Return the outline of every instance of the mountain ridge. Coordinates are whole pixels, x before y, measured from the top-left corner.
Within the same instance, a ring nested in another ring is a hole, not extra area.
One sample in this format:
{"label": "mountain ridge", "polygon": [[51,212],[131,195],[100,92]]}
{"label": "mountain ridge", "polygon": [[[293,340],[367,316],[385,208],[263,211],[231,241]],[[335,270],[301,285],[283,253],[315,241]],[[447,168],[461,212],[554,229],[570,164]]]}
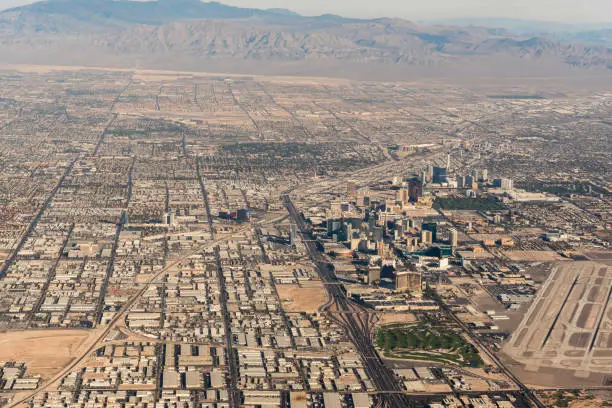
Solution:
{"label": "mountain ridge", "polygon": [[13,62],[57,63],[68,60],[110,61],[144,64],[148,66],[160,64],[169,69],[206,69],[211,66],[237,66],[242,70],[248,70],[249,66],[269,66],[269,72],[291,74],[294,69],[336,70],[340,67],[356,67],[372,72],[372,78],[383,77],[385,70],[406,71],[406,77],[417,71],[437,71],[452,73],[473,66],[475,75],[479,72],[491,73],[547,67],[554,71],[572,69],[612,70],[611,51],[605,44],[585,45],[577,41],[553,39],[545,36],[517,35],[505,29],[485,27],[430,26],[395,18],[383,18],[367,20],[351,19],[333,15],[306,17],[285,9],[264,10],[227,6],[217,2],[206,3],[195,0],[165,0],[144,2],[100,0],[51,0],[0,12],[0,50]]}
{"label": "mountain ridge", "polygon": [[247,19],[256,17],[268,22],[275,19],[285,18],[290,22],[296,19],[305,20],[359,21],[355,19],[346,19],[340,16],[329,14],[312,17],[305,17],[288,9],[278,8],[265,9],[251,8],[244,8],[228,5],[215,1],[206,2],[198,0],[151,0],[145,1],[123,0],[46,0],[22,6],[10,8],[0,13],[28,13],[48,15],[61,15],[84,21],[104,21],[111,24],[118,22],[152,25],[160,25],[175,21],[210,19],[230,20]]}

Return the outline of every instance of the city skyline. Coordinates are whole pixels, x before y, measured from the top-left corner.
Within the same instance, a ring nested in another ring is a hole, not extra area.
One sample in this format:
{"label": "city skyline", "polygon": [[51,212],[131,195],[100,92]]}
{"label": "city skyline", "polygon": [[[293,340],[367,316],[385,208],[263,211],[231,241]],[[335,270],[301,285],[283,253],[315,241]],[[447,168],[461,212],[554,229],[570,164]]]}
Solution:
{"label": "city skyline", "polygon": [[[0,14],[0,408],[519,408],[612,407],[612,59],[612,23],[565,23],[551,20],[612,20],[611,0],[516,0],[510,7],[499,0],[368,1],[238,0],[205,3],[198,0],[51,0]],[[0,0],[1,8],[30,1]]]}

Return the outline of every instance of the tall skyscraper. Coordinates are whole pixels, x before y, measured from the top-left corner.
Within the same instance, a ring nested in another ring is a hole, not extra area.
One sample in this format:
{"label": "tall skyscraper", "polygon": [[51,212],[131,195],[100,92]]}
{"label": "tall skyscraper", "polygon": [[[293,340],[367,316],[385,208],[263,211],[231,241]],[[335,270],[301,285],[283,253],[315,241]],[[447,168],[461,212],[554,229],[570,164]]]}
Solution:
{"label": "tall skyscraper", "polygon": [[331,204],[331,217],[334,218],[340,218],[342,215],[342,202],[338,201],[333,201]]}
{"label": "tall skyscraper", "polygon": [[446,183],[447,181],[447,168],[443,167],[433,167],[433,177],[432,179],[433,183],[437,183],[439,184]]}
{"label": "tall skyscraper", "polygon": [[381,227],[374,227],[372,230],[372,240],[376,242],[380,242],[383,241],[384,237],[384,229]]}
{"label": "tall skyscraper", "polygon": [[472,169],[471,174],[474,180],[477,181],[480,179],[480,173],[478,169]]}
{"label": "tall skyscraper", "polygon": [[514,186],[513,185],[513,181],[512,179],[504,178],[502,179],[501,180],[501,188],[504,190],[513,190]]}
{"label": "tall skyscraper", "polygon": [[493,184],[496,187],[498,187],[504,190],[511,190],[514,188],[513,181],[512,179],[504,178],[500,179],[494,179]]}
{"label": "tall skyscraper", "polygon": [[166,225],[173,226],[175,225],[175,212],[173,211],[171,211],[167,213],[166,212],[165,217]]}
{"label": "tall skyscraper", "polygon": [[409,201],[412,202],[419,202],[420,197],[422,196],[423,190],[423,183],[418,180],[414,179],[416,180],[411,180],[409,183],[408,189],[409,193]]}
{"label": "tall skyscraper", "polygon": [[381,268],[379,267],[370,267],[368,270],[368,283],[371,285],[377,282],[380,282],[381,278]]}
{"label": "tall skyscraper", "polygon": [[403,292],[415,292],[420,293],[422,290],[422,275],[420,272],[405,271],[401,272],[397,272],[395,276],[395,290]]}
{"label": "tall skyscraper", "polygon": [[355,183],[350,182],[348,183],[347,184],[347,196],[350,198],[356,197],[357,195],[357,188]]}
{"label": "tall skyscraper", "polygon": [[365,195],[360,195],[357,200],[357,205],[363,207],[368,207],[370,204],[370,197],[364,194]]}
{"label": "tall skyscraper", "polygon": [[401,189],[397,191],[397,195],[396,199],[397,201],[401,201],[403,205],[405,205],[409,203],[410,199],[410,194],[408,189]]}
{"label": "tall skyscraper", "polygon": [[458,246],[458,233],[457,229],[453,228],[451,228],[450,231],[450,239],[449,239],[451,247],[454,251]]}
{"label": "tall skyscraper", "polygon": [[351,223],[346,223],[346,240],[350,242],[353,238],[354,233],[353,232],[353,228]]}
{"label": "tall skyscraper", "polygon": [[341,232],[342,226],[341,222],[339,220],[335,219],[328,219],[327,222],[328,236],[331,236],[336,233]]}
{"label": "tall skyscraper", "polygon": [[369,229],[371,232],[376,226],[376,212],[372,210],[371,210],[367,212],[367,221]]}
{"label": "tall skyscraper", "polygon": [[465,177],[465,182],[464,187],[468,189],[474,189],[476,185],[475,179],[474,179],[473,175],[469,175]]}
{"label": "tall skyscraper", "polygon": [[422,230],[421,233],[421,242],[425,244],[431,244],[433,243],[432,232],[427,230]]}
{"label": "tall skyscraper", "polygon": [[459,174],[456,178],[457,184],[457,189],[458,187],[460,189],[465,188],[465,179],[467,179],[463,176],[459,176]]}
{"label": "tall skyscraper", "polygon": [[435,222],[425,222],[427,223],[423,223],[421,229],[424,231],[430,231],[432,236],[432,240],[433,242],[437,241],[437,223]]}

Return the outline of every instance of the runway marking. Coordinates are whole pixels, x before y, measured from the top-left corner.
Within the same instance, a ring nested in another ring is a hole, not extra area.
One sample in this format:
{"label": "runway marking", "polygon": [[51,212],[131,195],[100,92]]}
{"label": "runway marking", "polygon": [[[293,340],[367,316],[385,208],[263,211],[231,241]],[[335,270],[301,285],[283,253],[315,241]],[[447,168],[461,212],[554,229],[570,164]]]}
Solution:
{"label": "runway marking", "polygon": [[542,349],[545,346],[549,339],[559,319],[561,314],[565,307],[578,281],[580,277],[580,275],[575,278],[575,279],[570,288],[568,293],[563,302],[553,322],[548,331],[540,348]]}

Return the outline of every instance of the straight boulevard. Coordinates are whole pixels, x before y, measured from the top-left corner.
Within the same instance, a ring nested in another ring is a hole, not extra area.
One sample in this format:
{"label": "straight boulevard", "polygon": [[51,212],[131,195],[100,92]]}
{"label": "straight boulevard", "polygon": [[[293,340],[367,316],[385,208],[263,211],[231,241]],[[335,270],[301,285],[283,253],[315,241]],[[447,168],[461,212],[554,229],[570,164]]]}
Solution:
{"label": "straight boulevard", "polygon": [[392,372],[387,368],[371,343],[371,334],[365,331],[368,326],[356,320],[355,315],[363,314],[361,307],[348,299],[346,295],[346,291],[342,285],[329,283],[337,283],[337,279],[329,264],[318,250],[307,229],[304,220],[288,196],[284,195],[282,199],[292,218],[298,227],[310,257],[315,265],[320,276],[325,285],[331,300],[329,305],[334,305],[342,313],[340,318],[330,317],[343,327],[355,345],[363,361],[369,376],[375,384],[382,400],[384,406],[391,408],[402,408],[409,407],[414,405],[404,393],[399,382]]}

